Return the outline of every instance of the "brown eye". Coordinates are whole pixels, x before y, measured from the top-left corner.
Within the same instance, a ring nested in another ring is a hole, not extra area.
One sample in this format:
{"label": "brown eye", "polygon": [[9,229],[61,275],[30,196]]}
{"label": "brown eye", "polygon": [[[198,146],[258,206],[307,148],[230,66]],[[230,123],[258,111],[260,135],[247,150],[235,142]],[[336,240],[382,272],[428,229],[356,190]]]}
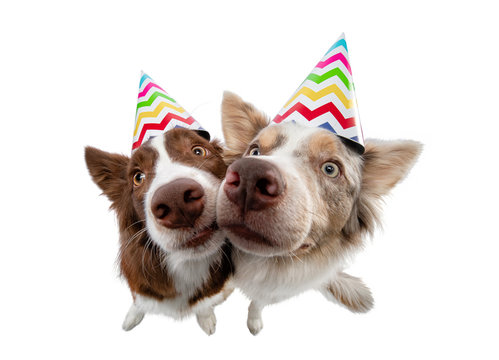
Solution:
{"label": "brown eye", "polygon": [[336,178],[339,174],[340,176],[340,170],[338,165],[332,162],[325,162],[321,167],[322,172],[329,177],[334,178]]}
{"label": "brown eye", "polygon": [[134,176],[133,177],[133,182],[135,186],[140,186],[143,182],[145,179],[145,174],[141,172],[136,172]]}
{"label": "brown eye", "polygon": [[196,146],[192,148],[193,155],[194,154],[198,156],[202,156],[202,157],[206,156],[206,151],[207,150],[200,146]]}

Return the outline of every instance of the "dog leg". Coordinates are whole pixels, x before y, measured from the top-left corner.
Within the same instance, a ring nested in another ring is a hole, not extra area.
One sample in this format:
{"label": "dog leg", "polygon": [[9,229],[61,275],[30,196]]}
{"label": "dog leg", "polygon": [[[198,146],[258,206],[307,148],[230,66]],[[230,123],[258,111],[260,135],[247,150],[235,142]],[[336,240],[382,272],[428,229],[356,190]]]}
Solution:
{"label": "dog leg", "polygon": [[354,277],[343,272],[339,272],[335,278],[322,286],[319,290],[328,300],[344,306],[349,310],[355,313],[365,313],[372,309],[374,302],[370,289],[363,283],[361,279]]}
{"label": "dog leg", "polygon": [[207,335],[211,335],[215,333],[216,327],[216,322],[217,322],[213,307],[210,307],[203,309],[196,313],[197,322],[202,329]]}
{"label": "dog leg", "polygon": [[145,313],[138,308],[135,304],[133,302],[126,316],[122,325],[123,330],[128,331],[132,330],[135,327],[143,320]]}
{"label": "dog leg", "polygon": [[250,304],[248,311],[247,326],[250,332],[254,335],[256,335],[262,330],[263,326],[262,316],[261,314],[264,306],[260,304],[253,300]]}

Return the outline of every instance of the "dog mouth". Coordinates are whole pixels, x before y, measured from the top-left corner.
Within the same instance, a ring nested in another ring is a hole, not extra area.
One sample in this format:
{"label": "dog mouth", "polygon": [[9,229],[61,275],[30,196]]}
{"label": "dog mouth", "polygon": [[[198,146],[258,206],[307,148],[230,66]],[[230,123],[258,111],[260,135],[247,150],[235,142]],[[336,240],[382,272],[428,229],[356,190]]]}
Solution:
{"label": "dog mouth", "polygon": [[223,227],[238,237],[246,241],[246,242],[255,244],[268,247],[274,247],[275,245],[274,243],[262,235],[250,229],[244,225],[230,225]]}
{"label": "dog mouth", "polygon": [[190,249],[198,247],[206,243],[211,237],[214,233],[214,232],[218,230],[218,226],[216,222],[214,222],[207,228],[199,232],[189,239],[182,244],[182,248],[188,248]]}

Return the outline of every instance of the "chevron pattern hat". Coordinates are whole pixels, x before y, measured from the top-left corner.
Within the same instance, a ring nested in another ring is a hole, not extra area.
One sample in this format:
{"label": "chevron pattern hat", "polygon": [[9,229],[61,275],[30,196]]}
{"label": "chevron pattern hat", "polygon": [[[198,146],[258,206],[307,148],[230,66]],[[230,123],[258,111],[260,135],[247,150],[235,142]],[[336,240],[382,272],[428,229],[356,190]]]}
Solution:
{"label": "chevron pattern hat", "polygon": [[139,86],[139,90],[133,139],[132,151],[136,149],[150,138],[156,136],[160,135],[173,128],[181,127],[200,131],[200,135],[208,139],[210,138],[209,133],[182,107],[147,75],[142,73]]}
{"label": "chevron pattern hat", "polygon": [[364,141],[361,126],[359,119],[351,68],[348,56],[348,50],[344,34],[342,34],[307,77],[273,120],[276,123],[290,121],[315,127],[322,127],[346,139],[362,154],[364,150]]}

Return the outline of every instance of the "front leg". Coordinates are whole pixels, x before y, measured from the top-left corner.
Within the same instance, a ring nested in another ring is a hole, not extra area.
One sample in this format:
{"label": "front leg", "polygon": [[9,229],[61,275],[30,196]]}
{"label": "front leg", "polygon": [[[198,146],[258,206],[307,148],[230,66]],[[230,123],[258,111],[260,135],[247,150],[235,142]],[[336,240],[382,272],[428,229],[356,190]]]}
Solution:
{"label": "front leg", "polygon": [[197,321],[199,325],[202,329],[207,335],[211,335],[215,333],[216,327],[216,322],[217,322],[213,307],[209,307],[204,309],[199,310],[196,314]]}
{"label": "front leg", "polygon": [[263,327],[262,315],[261,315],[264,305],[257,302],[253,300],[250,304],[248,311],[247,326],[249,330],[253,335],[257,335],[261,331]]}
{"label": "front leg", "polygon": [[363,283],[361,279],[354,277],[343,272],[339,272],[335,278],[329,281],[318,289],[328,300],[344,306],[351,311],[355,313],[365,313],[372,309],[374,302],[370,289]]}
{"label": "front leg", "polygon": [[133,302],[126,316],[122,325],[123,330],[128,331],[129,331],[138,325],[143,320],[145,313],[136,306]]}

